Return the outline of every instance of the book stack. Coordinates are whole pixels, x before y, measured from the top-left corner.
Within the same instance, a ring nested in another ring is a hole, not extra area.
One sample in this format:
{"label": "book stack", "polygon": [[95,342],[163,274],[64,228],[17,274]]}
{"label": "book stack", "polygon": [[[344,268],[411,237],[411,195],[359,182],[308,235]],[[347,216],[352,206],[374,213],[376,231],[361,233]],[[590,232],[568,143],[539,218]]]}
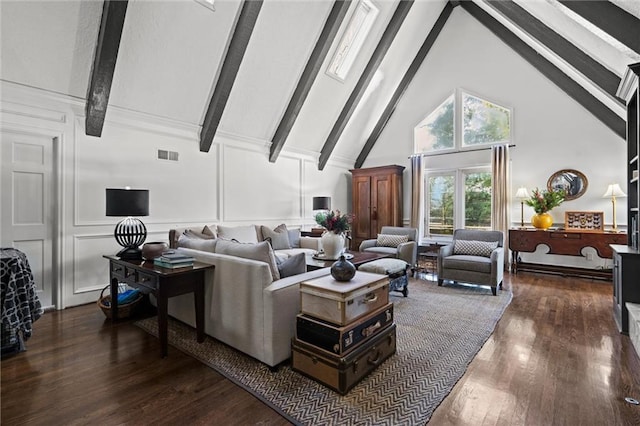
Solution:
{"label": "book stack", "polygon": [[154,265],[172,269],[194,266],[193,265],[195,259],[193,257],[179,253],[171,252],[167,252],[162,255],[154,260]]}

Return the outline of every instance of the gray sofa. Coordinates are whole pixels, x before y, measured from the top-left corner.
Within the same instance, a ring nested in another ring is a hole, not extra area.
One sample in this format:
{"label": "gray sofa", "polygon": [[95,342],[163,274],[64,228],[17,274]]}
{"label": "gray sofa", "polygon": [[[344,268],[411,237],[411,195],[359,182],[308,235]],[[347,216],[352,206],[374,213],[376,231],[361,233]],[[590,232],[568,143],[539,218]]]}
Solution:
{"label": "gray sofa", "polygon": [[458,229],[454,231],[452,244],[441,247],[438,256],[437,263],[438,285],[442,286],[445,280],[459,281],[467,283],[490,286],[493,296],[497,295],[497,287],[502,288],[504,265],[503,233],[499,231],[485,231]]}

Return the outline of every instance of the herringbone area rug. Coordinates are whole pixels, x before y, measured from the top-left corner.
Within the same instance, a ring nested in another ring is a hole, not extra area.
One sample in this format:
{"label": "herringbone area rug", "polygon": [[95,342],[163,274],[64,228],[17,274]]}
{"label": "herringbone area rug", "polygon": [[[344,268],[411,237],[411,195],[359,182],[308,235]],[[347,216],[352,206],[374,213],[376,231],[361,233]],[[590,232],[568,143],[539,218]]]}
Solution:
{"label": "herringbone area rug", "polygon": [[[427,423],[433,412],[464,373],[468,365],[488,338],[512,297],[509,291],[501,290],[495,298],[487,288],[448,285],[440,288],[434,282],[411,279],[408,298],[391,293],[397,330],[397,353],[382,364],[346,395],[341,396],[320,384],[293,371],[288,364],[271,373],[267,366],[209,337],[201,345],[196,342],[194,329],[177,321],[169,321],[169,343],[216,370],[263,401],[293,423],[303,425],[419,425]],[[154,317],[135,323],[150,333],[157,335],[157,322]]]}

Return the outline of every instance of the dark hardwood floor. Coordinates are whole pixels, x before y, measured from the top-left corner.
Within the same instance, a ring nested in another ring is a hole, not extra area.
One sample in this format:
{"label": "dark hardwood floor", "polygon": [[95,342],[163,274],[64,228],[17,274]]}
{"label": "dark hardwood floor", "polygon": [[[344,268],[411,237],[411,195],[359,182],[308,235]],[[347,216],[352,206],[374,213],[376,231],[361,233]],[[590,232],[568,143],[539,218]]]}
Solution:
{"label": "dark hardwood floor", "polygon": [[[488,341],[470,365],[468,371],[434,413],[429,425],[640,425],[640,407],[624,402],[626,395],[640,400],[640,362],[628,336],[618,334],[612,315],[611,283],[530,273],[505,278],[505,289],[513,289],[513,300]],[[27,350],[1,362],[1,421],[3,425],[170,424],[279,425],[288,423],[271,409],[209,368],[170,346],[168,359],[159,358],[159,341],[125,320],[112,325],[95,304],[45,314],[34,326],[34,335],[27,343]]]}

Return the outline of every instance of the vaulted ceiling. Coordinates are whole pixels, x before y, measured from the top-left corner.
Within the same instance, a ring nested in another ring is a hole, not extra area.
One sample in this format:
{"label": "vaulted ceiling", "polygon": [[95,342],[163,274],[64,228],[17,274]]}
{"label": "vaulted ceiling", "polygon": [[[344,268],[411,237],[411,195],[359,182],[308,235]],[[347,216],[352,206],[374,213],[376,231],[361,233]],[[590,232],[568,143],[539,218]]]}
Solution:
{"label": "vaulted ceiling", "polygon": [[623,101],[616,96],[617,87],[629,64],[640,62],[640,0],[589,1],[523,0],[510,1],[372,0],[380,12],[347,77],[342,82],[324,73],[357,1],[303,0],[215,0],[214,11],[193,0],[156,1],[150,0],[110,1],[5,1],[0,2],[1,25],[0,78],[5,81],[38,88],[86,100],[86,133],[99,136],[110,106],[135,111],[201,127],[199,149],[207,152],[217,136],[226,135],[269,145],[269,161],[276,162],[282,149],[314,155],[321,170],[332,157],[361,166],[443,27],[454,8],[461,7],[622,138],[625,131]]}

